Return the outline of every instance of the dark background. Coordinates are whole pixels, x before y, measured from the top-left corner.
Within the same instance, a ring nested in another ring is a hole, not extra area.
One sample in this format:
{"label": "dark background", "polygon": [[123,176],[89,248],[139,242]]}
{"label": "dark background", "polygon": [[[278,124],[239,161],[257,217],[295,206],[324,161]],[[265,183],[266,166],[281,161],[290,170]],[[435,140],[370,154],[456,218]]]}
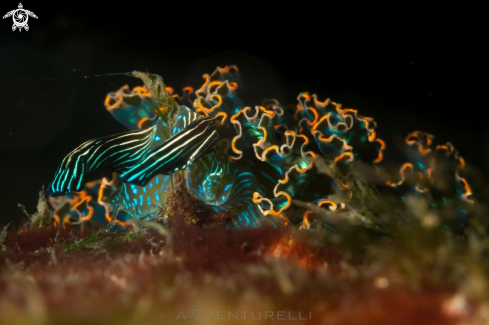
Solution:
{"label": "dark background", "polygon": [[[29,18],[30,31],[12,32],[12,17],[0,21],[0,224],[19,221],[22,215],[16,205],[20,202],[33,214],[42,184],[48,185],[58,165],[66,154],[86,140],[123,131],[124,127],[112,118],[103,105],[106,94],[128,83],[131,87],[142,83],[136,79],[122,75],[96,76],[138,70],[161,74],[166,84],[178,91],[187,84],[197,88],[202,84],[202,73],[210,73],[218,66],[237,64],[251,99],[248,105],[258,105],[263,97],[275,97],[285,104],[292,103],[301,91],[316,93],[321,101],[328,97],[344,106],[359,109],[360,114],[374,117],[378,124],[377,135],[387,142],[386,161],[404,162],[397,145],[412,130],[422,130],[435,135],[435,145],[451,141],[479,177],[486,177],[489,158],[489,129],[485,112],[488,100],[484,97],[487,81],[485,40],[482,25],[475,17],[478,8],[350,8],[338,11],[328,7],[314,7],[305,3],[271,9],[235,2],[235,8],[218,6],[194,7],[188,3],[159,6],[146,3],[106,7],[85,4],[74,9],[44,5],[39,2],[23,2],[24,8],[33,11],[39,18]],[[18,3],[3,1],[0,15],[17,8]]]}

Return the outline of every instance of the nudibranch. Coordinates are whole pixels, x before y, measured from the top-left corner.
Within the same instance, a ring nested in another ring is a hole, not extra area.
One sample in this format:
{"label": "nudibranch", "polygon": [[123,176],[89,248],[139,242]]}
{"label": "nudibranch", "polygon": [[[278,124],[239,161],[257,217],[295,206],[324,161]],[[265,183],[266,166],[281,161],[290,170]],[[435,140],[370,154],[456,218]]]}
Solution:
{"label": "nudibranch", "polygon": [[[130,130],[88,141],[80,145],[64,158],[48,188],[49,196],[65,195],[65,199],[51,198],[59,223],[76,223],[92,218],[111,221],[110,211],[120,208],[117,222],[123,226],[128,218],[142,219],[155,217],[158,204],[165,203],[174,172],[185,173],[187,191],[207,208],[215,212],[233,211],[232,223],[238,227],[259,225],[265,222],[298,224],[305,228],[315,225],[328,226],[325,220],[313,219],[313,212],[295,205],[294,200],[311,202],[330,211],[339,211],[348,206],[348,195],[339,196],[345,200],[333,199],[350,190],[344,177],[357,161],[377,167],[382,160],[385,142],[377,137],[373,118],[360,115],[357,110],[344,108],[331,100],[320,101],[315,94],[299,93],[297,105],[291,109],[283,106],[276,100],[266,100],[258,106],[246,106],[243,100],[242,81],[236,66],[215,69],[211,75],[204,74],[204,83],[195,93],[191,87],[186,87],[182,96],[173,93],[173,89],[166,86],[160,76],[137,72],[131,74],[141,79],[146,85],[130,90],[127,85],[107,96],[105,106],[116,119]],[[386,179],[387,187],[404,195],[411,190],[426,194],[437,192],[436,173],[445,170],[441,162],[449,159],[454,173],[454,195],[467,202],[471,191],[468,183],[458,173],[465,163],[450,143],[431,150],[432,135],[420,132],[414,132],[405,139],[410,149],[410,162],[401,166],[399,182]],[[319,172],[313,161],[320,158],[331,163],[340,171],[336,177]],[[112,180],[94,178],[104,171],[114,172]],[[416,175],[415,183],[404,181],[412,175]]]}

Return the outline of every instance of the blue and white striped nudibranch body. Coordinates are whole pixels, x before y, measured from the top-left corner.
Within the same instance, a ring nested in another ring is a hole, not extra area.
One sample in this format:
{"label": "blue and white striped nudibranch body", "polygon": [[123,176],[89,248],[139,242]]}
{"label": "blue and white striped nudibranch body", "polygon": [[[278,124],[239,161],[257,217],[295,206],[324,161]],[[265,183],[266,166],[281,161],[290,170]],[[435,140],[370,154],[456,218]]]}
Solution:
{"label": "blue and white striped nudibranch body", "polygon": [[121,179],[125,182],[142,186],[146,185],[148,181],[159,174],[172,174],[179,170],[185,169],[204,154],[208,153],[218,139],[218,134],[216,128],[217,119],[210,117],[204,117],[189,124],[181,131],[177,133],[158,147],[153,150],[147,155],[141,159],[130,169],[121,174]]}
{"label": "blue and white striped nudibranch body", "polygon": [[130,131],[114,135],[99,138],[87,141],[75,149],[65,157],[56,172],[53,180],[47,189],[49,196],[63,195],[75,191],[80,191],[84,188],[86,183],[96,174],[103,171],[108,170],[122,173],[129,169],[147,154],[147,151],[153,141],[156,127],[154,126],[144,130]]}
{"label": "blue and white striped nudibranch body", "polygon": [[160,120],[153,126],[144,130],[136,130],[99,138],[85,142],[65,157],[55,174],[54,180],[48,187],[47,191],[50,196],[56,196],[82,190],[87,182],[95,175],[103,171],[119,172],[122,180],[128,183],[143,186],[159,174],[169,175],[179,170],[185,169],[196,160],[211,149],[218,137],[216,126],[217,120],[210,117],[204,117],[191,111],[186,106],[181,106],[176,123],[173,129],[174,134],[170,137],[170,131],[165,123]]}

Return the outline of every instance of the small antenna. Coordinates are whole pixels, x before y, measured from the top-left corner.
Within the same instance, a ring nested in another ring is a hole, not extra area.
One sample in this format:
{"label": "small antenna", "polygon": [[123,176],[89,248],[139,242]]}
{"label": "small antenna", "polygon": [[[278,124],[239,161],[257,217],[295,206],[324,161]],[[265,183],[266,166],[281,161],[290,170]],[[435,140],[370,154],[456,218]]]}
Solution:
{"label": "small antenna", "polygon": [[90,75],[75,77],[58,77],[60,78],[54,77],[33,77],[19,79],[22,81],[29,80],[66,80],[81,79],[85,79],[99,77],[106,77],[111,76],[124,75],[133,77],[132,72],[125,72],[121,73],[111,73],[94,75]]}

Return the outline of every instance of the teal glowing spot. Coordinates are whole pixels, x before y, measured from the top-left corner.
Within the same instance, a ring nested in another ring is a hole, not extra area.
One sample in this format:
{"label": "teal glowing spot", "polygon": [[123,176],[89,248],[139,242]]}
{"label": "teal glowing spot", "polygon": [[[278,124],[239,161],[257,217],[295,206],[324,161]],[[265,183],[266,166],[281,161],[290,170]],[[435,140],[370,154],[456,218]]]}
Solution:
{"label": "teal glowing spot", "polygon": [[284,202],[277,204],[277,207],[282,208],[286,206],[287,204],[286,200],[285,202]]}

